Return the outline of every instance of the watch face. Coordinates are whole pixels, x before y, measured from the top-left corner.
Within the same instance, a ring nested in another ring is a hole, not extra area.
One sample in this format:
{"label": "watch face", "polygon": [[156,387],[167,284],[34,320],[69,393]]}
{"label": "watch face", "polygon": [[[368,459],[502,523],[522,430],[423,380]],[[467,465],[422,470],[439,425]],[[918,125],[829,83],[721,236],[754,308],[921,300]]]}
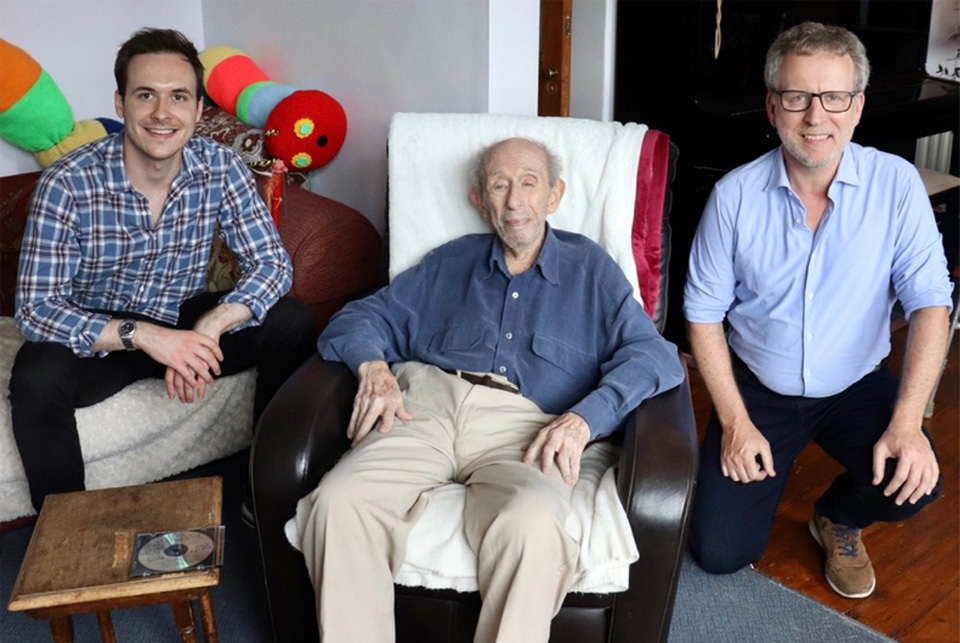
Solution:
{"label": "watch face", "polygon": [[124,320],[120,325],[118,329],[121,336],[131,336],[135,331],[136,326],[134,321],[130,320]]}

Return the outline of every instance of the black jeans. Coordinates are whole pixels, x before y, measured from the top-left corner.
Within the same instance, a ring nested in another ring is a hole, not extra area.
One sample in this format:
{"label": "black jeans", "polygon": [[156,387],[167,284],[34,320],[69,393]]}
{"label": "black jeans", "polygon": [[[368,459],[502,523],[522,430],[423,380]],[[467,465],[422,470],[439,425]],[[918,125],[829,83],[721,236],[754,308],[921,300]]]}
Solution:
{"label": "black jeans", "polygon": [[[74,411],[97,403],[115,394],[131,383],[148,378],[163,378],[167,368],[141,351],[115,351],[104,357],[79,358],[65,345],[49,342],[26,342],[18,352],[11,374],[10,393],[13,432],[28,481],[33,505],[38,512],[46,495],[84,489],[84,466]],[[221,336],[219,344],[224,356],[221,366],[221,376],[230,376],[255,366],[258,370],[254,407],[254,423],[287,377],[315,351],[316,331],[311,311],[302,302],[284,297],[271,308],[262,324]],[[176,328],[190,329],[203,314],[217,305],[222,293],[204,293],[183,302]],[[120,313],[112,316],[145,320],[142,316]]]}
{"label": "black jeans", "polygon": [[711,573],[731,573],[758,560],[766,547],[776,511],[797,455],[812,440],[845,468],[816,503],[816,511],[836,523],[854,527],[864,527],[876,521],[900,521],[910,517],[939,496],[943,475],[932,493],[911,504],[895,505],[896,494],[885,498],[883,491],[893,474],[897,461],[888,459],[883,483],[872,485],[872,449],[889,424],[899,383],[885,364],[838,394],[823,399],[781,395],[767,389],[745,365],[734,357],[734,375],[752,421],[770,443],[776,476],[745,484],[725,478],[720,470],[721,428],[715,412],[709,423],[701,448],[699,473],[690,533],[691,552],[702,568]]}

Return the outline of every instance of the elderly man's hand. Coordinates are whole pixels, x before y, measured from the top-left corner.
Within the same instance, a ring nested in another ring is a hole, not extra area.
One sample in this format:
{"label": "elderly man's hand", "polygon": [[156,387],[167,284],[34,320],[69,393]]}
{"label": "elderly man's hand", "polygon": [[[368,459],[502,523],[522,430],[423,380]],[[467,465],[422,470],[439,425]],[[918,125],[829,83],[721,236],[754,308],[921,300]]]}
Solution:
{"label": "elderly man's hand", "polygon": [[566,412],[540,430],[537,436],[525,453],[524,462],[530,465],[534,464],[538,457],[541,459],[541,470],[546,475],[550,475],[555,460],[565,484],[575,485],[579,478],[581,455],[590,438],[590,429],[586,421],[576,413]]}
{"label": "elderly man's hand", "polygon": [[359,384],[346,436],[351,439],[353,448],[372,430],[379,420],[379,432],[386,433],[392,430],[395,418],[404,421],[412,420],[413,416],[406,412],[403,404],[402,395],[396,379],[385,361],[371,361],[362,363],[358,369]]}

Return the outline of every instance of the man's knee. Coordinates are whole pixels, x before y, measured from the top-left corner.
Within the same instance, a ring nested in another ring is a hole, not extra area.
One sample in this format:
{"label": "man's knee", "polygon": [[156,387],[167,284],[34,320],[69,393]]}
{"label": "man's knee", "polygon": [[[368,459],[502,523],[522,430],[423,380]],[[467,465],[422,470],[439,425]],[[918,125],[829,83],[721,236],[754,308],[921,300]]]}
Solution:
{"label": "man's knee", "polygon": [[766,534],[746,533],[730,528],[730,520],[722,520],[720,524],[710,524],[695,512],[691,524],[688,542],[690,551],[694,559],[703,570],[713,574],[724,574],[733,573],[757,561],[762,555],[766,545]]}
{"label": "man's knee", "polygon": [[65,374],[68,370],[67,363],[74,358],[73,352],[66,346],[49,342],[26,342],[19,348],[11,373],[9,386],[12,404],[22,400],[49,400],[50,392],[56,390],[66,381]]}
{"label": "man's knee", "polygon": [[330,516],[343,515],[358,515],[362,513],[368,499],[368,495],[363,484],[354,475],[340,467],[336,466],[326,473],[315,491],[313,510],[317,515],[325,519]]}
{"label": "man's knee", "polygon": [[692,556],[700,568],[711,574],[727,574],[736,572],[752,564],[761,557],[763,550],[750,549],[739,547],[722,546],[717,542],[708,538],[704,539],[696,538],[692,534],[689,543]]}
{"label": "man's knee", "polygon": [[547,555],[552,558],[570,545],[572,541],[566,530],[563,517],[563,507],[558,507],[553,503],[530,497],[531,498],[516,499],[500,510],[488,528],[483,540],[486,545],[494,544],[494,549],[501,549],[509,547],[527,551],[551,551]]}

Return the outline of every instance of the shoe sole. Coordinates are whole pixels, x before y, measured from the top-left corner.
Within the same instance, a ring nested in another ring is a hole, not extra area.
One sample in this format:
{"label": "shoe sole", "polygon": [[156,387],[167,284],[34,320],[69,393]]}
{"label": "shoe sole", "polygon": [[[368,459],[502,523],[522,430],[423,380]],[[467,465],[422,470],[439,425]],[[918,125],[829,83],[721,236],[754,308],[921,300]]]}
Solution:
{"label": "shoe sole", "polygon": [[[874,592],[876,585],[876,578],[874,577],[871,587],[867,591],[859,593],[847,593],[838,588],[832,581],[829,576],[825,573],[825,579],[833,590],[838,594],[846,598],[864,598],[869,596]],[[813,518],[808,523],[808,527],[811,534],[822,550],[825,550]]]}

